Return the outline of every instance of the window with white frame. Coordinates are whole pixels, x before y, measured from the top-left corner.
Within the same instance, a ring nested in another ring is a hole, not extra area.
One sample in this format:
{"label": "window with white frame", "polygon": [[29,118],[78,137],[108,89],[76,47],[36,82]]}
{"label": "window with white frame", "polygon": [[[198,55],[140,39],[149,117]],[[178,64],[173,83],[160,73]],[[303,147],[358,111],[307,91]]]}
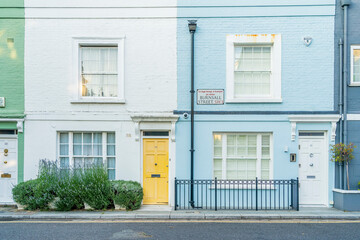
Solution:
{"label": "window with white frame", "polygon": [[272,34],[250,35],[245,34],[243,35],[227,35],[227,42],[227,102],[281,102],[281,39],[280,35]]}
{"label": "window with white frame", "polygon": [[360,86],[360,45],[353,45],[355,46],[351,46],[351,85],[356,86]]}
{"label": "window with white frame", "polygon": [[74,60],[76,61],[75,65],[77,66],[76,72],[76,79],[79,90],[77,95],[74,99],[73,103],[80,102],[114,102],[123,103],[124,101],[124,38],[112,39],[75,38],[74,39]]}
{"label": "window with white frame", "polygon": [[214,133],[214,156],[213,160],[214,176],[220,179],[234,179],[249,180],[257,178],[261,179],[270,179],[271,175],[271,166],[272,162],[271,155],[271,134],[267,133]]}
{"label": "window with white frame", "polygon": [[115,165],[116,161],[115,148],[115,132],[59,132],[59,152],[60,168],[65,169],[71,168],[78,169],[83,169],[90,166],[94,164],[105,164],[107,167],[108,175],[111,180],[115,179]]}

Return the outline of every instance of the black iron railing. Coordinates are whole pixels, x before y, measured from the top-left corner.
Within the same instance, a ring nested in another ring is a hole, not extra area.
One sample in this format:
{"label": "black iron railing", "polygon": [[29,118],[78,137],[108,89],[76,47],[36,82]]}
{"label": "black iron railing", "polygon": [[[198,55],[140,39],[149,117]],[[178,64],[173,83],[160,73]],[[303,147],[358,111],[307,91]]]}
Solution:
{"label": "black iron railing", "polygon": [[[299,211],[299,202],[298,179],[284,180],[261,180],[256,178],[255,180],[218,180],[217,178],[210,180],[184,180],[175,178],[175,210],[188,209],[221,210],[295,210]],[[191,204],[191,186],[193,186],[193,191],[194,205]]]}

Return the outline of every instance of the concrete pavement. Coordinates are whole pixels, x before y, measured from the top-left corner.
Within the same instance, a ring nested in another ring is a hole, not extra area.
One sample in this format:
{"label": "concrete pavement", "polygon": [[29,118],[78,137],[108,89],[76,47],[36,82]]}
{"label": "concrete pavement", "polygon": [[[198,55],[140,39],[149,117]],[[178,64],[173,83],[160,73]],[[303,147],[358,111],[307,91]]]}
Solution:
{"label": "concrete pavement", "polygon": [[82,210],[66,212],[50,211],[29,211],[17,210],[16,208],[6,207],[0,208],[0,221],[27,219],[65,219],[87,219],[92,220],[96,219],[119,220],[128,220],[149,219],[166,220],[170,219],[177,220],[217,220],[226,219],[231,220],[252,219],[257,220],[272,219],[327,219],[350,220],[360,220],[360,212],[346,212],[331,208],[312,208],[308,207],[304,208],[300,208],[300,211],[246,211],[247,210],[235,211],[231,210],[225,211],[188,210],[172,211],[168,206],[144,206],[140,209],[135,211],[120,211],[116,210],[100,211],[90,211]]}

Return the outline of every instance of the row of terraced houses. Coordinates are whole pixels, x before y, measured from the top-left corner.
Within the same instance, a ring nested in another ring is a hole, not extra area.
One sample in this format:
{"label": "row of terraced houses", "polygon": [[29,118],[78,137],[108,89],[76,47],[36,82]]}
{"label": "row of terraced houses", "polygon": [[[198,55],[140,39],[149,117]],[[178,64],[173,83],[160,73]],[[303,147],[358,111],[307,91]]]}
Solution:
{"label": "row of terraced houses", "polygon": [[1,0],[0,8],[0,204],[12,204],[11,188],[16,184],[36,177],[40,159],[57,160],[60,168],[83,168],[95,162],[104,162],[110,179],[134,180],[142,184],[144,191],[143,204],[166,204],[173,208],[181,206],[178,189],[182,191],[187,206],[195,207],[200,204],[198,185],[185,186],[188,181],[203,180],[210,192],[219,186],[211,180],[216,179],[226,185],[223,193],[235,198],[234,191],[254,189],[253,182],[240,180],[261,180],[268,188],[262,188],[265,197],[276,191],[276,179],[282,179],[297,182],[298,202],[302,206],[324,206],[352,210],[360,207],[354,204],[360,179],[360,148],[355,150],[355,157],[349,166],[349,191],[344,166],[330,161],[330,145],[341,142],[360,145],[360,39],[360,0],[174,0],[78,0]]}

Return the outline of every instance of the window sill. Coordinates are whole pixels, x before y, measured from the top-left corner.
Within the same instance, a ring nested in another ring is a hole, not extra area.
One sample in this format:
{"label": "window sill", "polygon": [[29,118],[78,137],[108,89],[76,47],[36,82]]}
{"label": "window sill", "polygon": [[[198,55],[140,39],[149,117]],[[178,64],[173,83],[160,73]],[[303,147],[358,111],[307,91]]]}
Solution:
{"label": "window sill", "polygon": [[71,104],[123,104],[125,103],[125,99],[80,99],[78,100],[73,100],[72,99]]}
{"label": "window sill", "polygon": [[348,85],[351,87],[359,87],[360,86],[360,82],[355,82],[357,83],[353,82]]}
{"label": "window sill", "polygon": [[242,98],[244,99],[226,99],[226,103],[282,103],[282,99],[280,98],[256,98],[252,99],[246,98]]}

